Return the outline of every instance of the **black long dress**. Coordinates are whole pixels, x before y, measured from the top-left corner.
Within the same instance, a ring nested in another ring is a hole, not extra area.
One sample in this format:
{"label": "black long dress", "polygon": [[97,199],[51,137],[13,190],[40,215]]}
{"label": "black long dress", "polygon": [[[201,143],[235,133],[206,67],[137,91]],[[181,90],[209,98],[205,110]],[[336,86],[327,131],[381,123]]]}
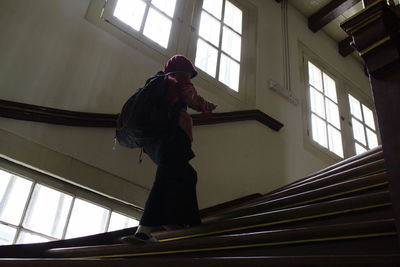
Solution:
{"label": "black long dress", "polygon": [[185,132],[177,125],[175,126],[167,136],[152,144],[144,147],[145,152],[158,166],[154,183],[151,191],[145,206],[144,213],[141,219],[140,224],[144,226],[151,226],[174,225],[189,226],[201,223],[198,207],[196,191],[197,178],[197,174],[189,162],[194,156],[191,146],[191,141]]}

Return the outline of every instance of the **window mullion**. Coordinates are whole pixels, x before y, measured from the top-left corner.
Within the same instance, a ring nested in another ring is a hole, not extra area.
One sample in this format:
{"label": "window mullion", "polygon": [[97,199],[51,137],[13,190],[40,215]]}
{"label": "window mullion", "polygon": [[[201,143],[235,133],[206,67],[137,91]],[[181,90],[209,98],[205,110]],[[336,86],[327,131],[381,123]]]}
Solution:
{"label": "window mullion", "polygon": [[[348,117],[349,118],[351,119],[351,115],[348,103],[347,92],[343,89],[341,90],[337,90],[337,97],[339,113],[340,119],[341,131],[343,146],[343,151],[345,158],[355,154],[352,135],[352,129],[350,126]],[[343,84],[341,83],[337,85],[340,88],[344,88]]]}
{"label": "window mullion", "polygon": [[13,175],[12,175],[8,183],[5,191],[4,194],[3,198],[0,202],[0,217],[1,217],[5,207],[9,199],[12,189],[14,186],[16,179],[17,178]]}
{"label": "window mullion", "polygon": [[146,21],[147,21],[148,14],[150,9],[151,3],[150,5],[150,0],[146,0],[146,8],[144,13],[143,18],[140,29],[140,33],[144,34],[143,33],[144,29]]}
{"label": "window mullion", "polygon": [[312,114],[324,121],[326,122],[328,121],[316,113],[312,111],[311,110],[311,114]]}
{"label": "window mullion", "polygon": [[108,232],[110,223],[111,217],[113,210],[111,209],[109,209],[109,213],[107,219],[105,228],[105,232]]}
{"label": "window mullion", "polygon": [[65,239],[66,234],[69,224],[72,213],[73,208],[75,203],[76,197],[77,196],[74,196],[71,203],[69,211],[67,216],[65,225],[63,230],[61,239]]}
{"label": "window mullion", "polygon": [[204,9],[202,9],[202,12],[204,12],[211,16],[213,18],[219,21],[223,21],[219,18],[218,18],[214,15],[208,11]]}
{"label": "window mullion", "polygon": [[19,228],[24,231],[38,236],[42,237],[46,239],[49,239],[53,241],[59,240],[58,239],[48,235],[40,233],[40,232],[33,231],[22,226]]}
{"label": "window mullion", "polygon": [[[326,99],[325,95],[323,92],[324,98],[324,105],[325,119],[324,119],[326,130],[326,134],[327,146],[328,150],[332,151],[331,147],[330,146],[329,129],[329,123],[327,117],[327,112],[326,108],[327,110]],[[323,90],[324,92],[324,87]]]}
{"label": "window mullion", "polygon": [[220,36],[218,49],[217,66],[216,75],[216,79],[219,80],[220,68],[221,59],[222,53],[222,47],[223,29],[224,24],[225,10],[226,0],[224,0],[222,4],[222,13],[220,23]]}
{"label": "window mullion", "polygon": [[366,149],[369,150],[371,146],[370,145],[367,133],[367,127],[365,118],[364,113],[363,105],[360,101],[361,107],[360,106],[361,110],[361,113],[363,129],[366,143]]}
{"label": "window mullion", "polygon": [[235,33],[241,36],[242,38],[242,34],[238,32],[230,26],[224,23],[224,26],[231,30]]}
{"label": "window mullion", "polygon": [[222,53],[226,56],[240,65],[240,61],[239,61],[232,57],[228,54],[222,51],[222,46],[221,49],[221,53]]}
{"label": "window mullion", "polygon": [[217,49],[218,51],[218,47],[217,47],[213,44],[207,40],[200,36],[199,35],[199,39],[200,39],[205,42],[209,45]]}
{"label": "window mullion", "polygon": [[54,236],[56,232],[57,226],[60,221],[61,214],[62,212],[62,208],[65,200],[65,196],[64,194],[60,194],[59,199],[57,206],[55,218],[54,217],[51,233]]}
{"label": "window mullion", "polygon": [[35,180],[31,186],[29,194],[27,199],[25,205],[23,212],[21,216],[20,221],[17,227],[17,231],[13,241],[13,244],[15,244],[20,234],[22,228],[22,224],[25,218],[29,204],[31,200],[33,195],[34,189],[37,183]]}

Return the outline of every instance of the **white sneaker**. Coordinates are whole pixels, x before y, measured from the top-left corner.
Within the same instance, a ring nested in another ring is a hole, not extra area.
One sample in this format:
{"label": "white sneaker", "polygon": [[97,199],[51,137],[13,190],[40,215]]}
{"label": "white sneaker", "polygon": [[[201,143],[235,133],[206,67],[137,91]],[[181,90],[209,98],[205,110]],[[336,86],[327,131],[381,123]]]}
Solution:
{"label": "white sneaker", "polygon": [[135,233],[134,238],[138,240],[142,241],[146,243],[158,242],[158,241],[154,236],[139,232],[140,233]]}

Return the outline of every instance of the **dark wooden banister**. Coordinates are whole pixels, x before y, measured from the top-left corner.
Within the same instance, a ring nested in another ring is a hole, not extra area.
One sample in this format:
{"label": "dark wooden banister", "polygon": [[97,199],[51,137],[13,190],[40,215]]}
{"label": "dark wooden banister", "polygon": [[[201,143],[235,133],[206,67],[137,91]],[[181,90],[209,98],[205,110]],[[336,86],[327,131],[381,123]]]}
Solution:
{"label": "dark wooden banister", "polygon": [[[93,127],[97,127],[114,128],[117,116],[117,114],[91,113],[64,110],[33,105],[4,100],[0,100],[0,117],[4,117],[14,119],[31,121],[70,126]],[[285,125],[259,110],[242,110],[240,111],[214,113],[211,118],[207,120],[203,120],[200,114],[196,114],[192,115],[194,125],[204,125],[222,123],[243,121],[250,120],[255,120],[276,131],[278,131]]]}

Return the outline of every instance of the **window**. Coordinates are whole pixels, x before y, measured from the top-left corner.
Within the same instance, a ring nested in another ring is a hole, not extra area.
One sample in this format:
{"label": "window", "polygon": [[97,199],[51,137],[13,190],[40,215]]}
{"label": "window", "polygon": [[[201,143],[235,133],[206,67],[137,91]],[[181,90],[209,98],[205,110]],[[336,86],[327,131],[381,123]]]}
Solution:
{"label": "window", "polygon": [[374,117],[372,110],[365,105],[360,102],[360,101],[350,94],[348,94],[349,103],[351,116],[351,121],[353,132],[354,144],[356,153],[359,154],[363,152],[378,146],[378,141],[375,124]]}
{"label": "window", "polygon": [[[199,71],[199,79],[196,80],[197,86],[210,91],[215,91],[219,95],[221,91],[228,93],[229,101],[240,107],[245,103],[255,104],[255,57],[257,28],[249,25],[256,25],[256,18],[257,10],[250,2],[233,0],[195,0],[191,1],[179,0],[91,0],[86,18],[91,22],[119,38],[119,39],[162,64],[170,57],[175,54],[184,54],[191,58]],[[254,61],[249,64],[250,59]]]}
{"label": "window", "polygon": [[369,106],[360,92],[349,86],[340,75],[333,75],[325,69],[315,64],[316,60],[305,57],[307,96],[308,100],[307,115],[307,131],[312,141],[312,144],[337,159],[351,156],[373,148],[379,145],[378,134],[375,123],[375,114]]}
{"label": "window", "polygon": [[138,221],[122,214],[109,208],[98,205],[68,193],[62,192],[41,184],[36,181],[20,177],[4,171],[0,170],[0,245],[43,242],[100,233],[108,231],[112,231],[124,228],[136,226]]}
{"label": "window", "polygon": [[145,36],[159,45],[164,48],[168,48],[169,41],[175,10],[176,0],[119,0],[115,1],[110,1],[111,4],[115,5],[113,16],[128,26],[138,34]]}
{"label": "window", "polygon": [[235,91],[239,91],[240,64],[242,36],[242,10],[229,1],[225,0],[204,0],[202,8],[197,43],[197,47],[195,65],[212,77],[217,79],[224,84]]}
{"label": "window", "polygon": [[340,120],[336,87],[335,81],[327,74],[310,62],[308,62],[309,85],[308,83],[311,114],[311,128],[313,140],[323,147],[334,153],[343,159],[343,145],[342,141]]}

